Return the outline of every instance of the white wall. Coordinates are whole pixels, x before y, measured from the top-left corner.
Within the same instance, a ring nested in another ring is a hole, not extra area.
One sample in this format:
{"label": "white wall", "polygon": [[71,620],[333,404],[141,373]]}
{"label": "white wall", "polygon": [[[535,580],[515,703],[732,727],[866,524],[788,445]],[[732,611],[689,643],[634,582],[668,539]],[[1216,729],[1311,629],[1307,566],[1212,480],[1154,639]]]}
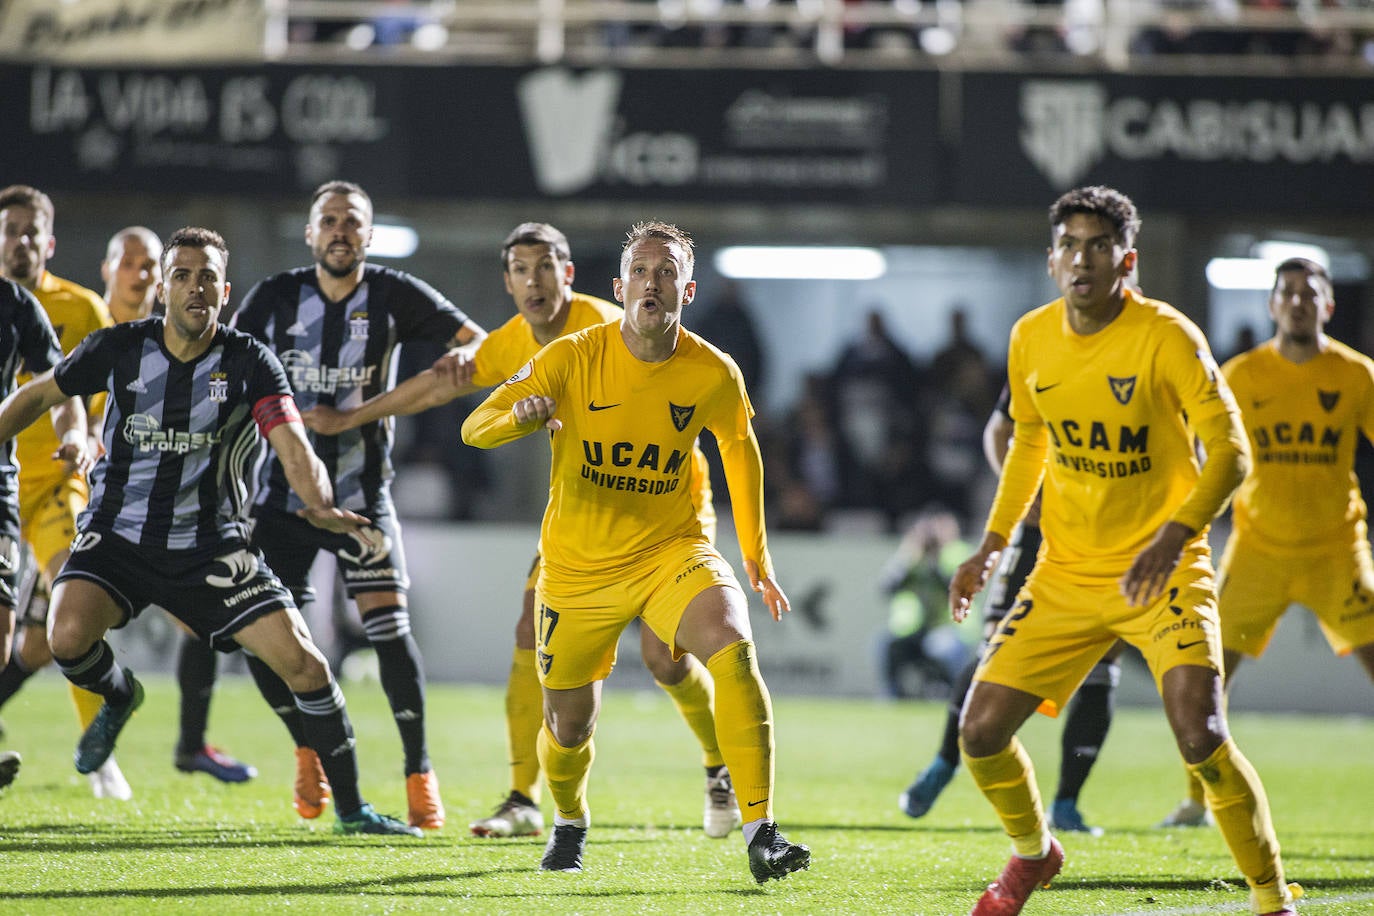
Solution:
{"label": "white wall", "polygon": [[[751,616],[765,679],[773,692],[857,697],[878,695],[875,642],[886,621],[886,608],[876,588],[879,571],[897,542],[883,535],[850,532],[841,537],[777,533],[769,539],[781,583],[795,608],[780,624],[773,623],[755,595],[751,597]],[[493,524],[451,525],[410,522],[404,530],[412,577],[411,604],[415,630],[431,680],[503,685],[507,676],[523,586],[538,536],[537,527]],[[1374,690],[1355,660],[1334,658],[1308,612],[1292,609],[1263,660],[1246,662],[1232,696],[1231,708],[1336,713],[1369,713],[1374,707]],[[111,635],[121,660],[137,670],[173,670],[177,637],[159,611],[149,611],[126,630]],[[637,639],[624,639],[612,686],[650,687],[650,679],[639,660]],[[1127,705],[1158,704],[1148,671],[1127,659],[1120,698]],[[721,529],[721,549],[738,568],[738,551],[728,523]]]}

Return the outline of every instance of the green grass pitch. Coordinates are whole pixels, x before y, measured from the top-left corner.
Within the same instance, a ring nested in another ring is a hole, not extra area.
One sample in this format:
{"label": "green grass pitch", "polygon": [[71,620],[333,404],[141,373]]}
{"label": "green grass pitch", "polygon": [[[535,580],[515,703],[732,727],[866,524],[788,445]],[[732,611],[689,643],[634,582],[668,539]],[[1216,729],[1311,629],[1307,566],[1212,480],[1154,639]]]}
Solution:
{"label": "green grass pitch", "polygon": [[[703,778],[695,743],[664,695],[607,687],[590,792],[593,822],[583,874],[539,874],[542,839],[480,840],[467,835],[468,820],[489,812],[506,788],[502,691],[496,688],[430,685],[429,734],[450,822],[420,842],[334,836],[332,812],[315,822],[300,821],[291,809],[292,752],[285,732],[244,676],[222,677],[212,710],[211,739],[261,770],[256,781],[231,787],[171,767],[178,690],[168,677],[148,677],[148,700],[122,736],[117,756],[136,793],[131,803],[95,799],[70,762],[77,729],[64,681],[50,670],[37,677],[2,711],[7,733],[0,745],[25,755],[20,778],[0,796],[0,913],[243,913],[836,914],[958,914],[967,912],[1010,852],[990,809],[961,771],[929,816],[913,822],[896,809],[897,795],[933,752],[943,717],[942,705],[775,697],[778,820],[787,836],[813,849],[812,869],[759,888],[748,875],[742,839],[709,840],[700,830]],[[1162,916],[1248,912],[1246,888],[1215,829],[1163,831],[1152,827],[1181,796],[1183,780],[1171,738],[1158,709],[1121,710],[1081,804],[1087,818],[1107,829],[1102,838],[1065,835],[1068,863],[1053,888],[1033,895],[1026,914]],[[1374,726],[1368,719],[1240,714],[1231,723],[1240,744],[1265,779],[1290,878],[1306,885],[1303,914],[1374,914]],[[364,795],[382,811],[405,815],[399,741],[376,682],[344,684],[358,737]],[[1022,732],[1047,795],[1057,774],[1059,725],[1037,717]]]}

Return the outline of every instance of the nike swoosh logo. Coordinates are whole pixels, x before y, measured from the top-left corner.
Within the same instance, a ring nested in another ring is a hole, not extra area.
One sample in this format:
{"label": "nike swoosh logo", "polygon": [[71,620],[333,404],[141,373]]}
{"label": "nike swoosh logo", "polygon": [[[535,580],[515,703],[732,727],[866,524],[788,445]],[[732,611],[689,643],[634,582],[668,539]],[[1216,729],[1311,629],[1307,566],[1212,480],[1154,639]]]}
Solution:
{"label": "nike swoosh logo", "polygon": [[1207,641],[1206,638],[1186,643],[1181,640],[1177,642],[1177,650],[1185,650],[1192,647],[1203,644]]}
{"label": "nike swoosh logo", "polygon": [[768,801],[768,797],[758,801],[751,801],[747,802],[747,807],[753,807],[759,805],[764,804]]}
{"label": "nike swoosh logo", "polygon": [[589,402],[588,409],[594,412],[620,406],[620,403],[612,404],[608,404],[598,405],[594,401]]}
{"label": "nike swoosh logo", "polygon": [[1052,383],[1052,384],[1041,386],[1037,384],[1034,389],[1036,393],[1042,393],[1051,389],[1058,386],[1061,383]]}

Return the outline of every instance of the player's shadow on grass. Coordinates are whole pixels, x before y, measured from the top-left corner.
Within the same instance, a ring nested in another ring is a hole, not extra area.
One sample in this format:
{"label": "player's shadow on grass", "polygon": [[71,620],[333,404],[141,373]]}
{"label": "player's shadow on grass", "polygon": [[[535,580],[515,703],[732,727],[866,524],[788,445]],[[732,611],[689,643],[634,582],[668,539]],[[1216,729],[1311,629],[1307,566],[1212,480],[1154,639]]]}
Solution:
{"label": "player's shadow on grass", "polygon": [[[1173,891],[1193,893],[1208,893],[1217,891],[1218,881],[1205,879],[1175,879],[1163,878],[1140,880],[1138,876],[1128,878],[1103,874],[1080,879],[1076,876],[1061,874],[1045,893],[1052,893],[1057,889],[1068,891],[1094,890],[1119,891],[1127,888],[1142,891]],[[1369,878],[1326,878],[1315,880],[1308,880],[1289,874],[1288,879],[1297,881],[1303,886],[1305,895],[1321,892],[1326,893],[1343,890],[1374,890],[1374,881]],[[1244,879],[1237,875],[1234,880],[1224,882],[1238,891],[1247,891]]]}
{"label": "player's shadow on grass", "polygon": [[[291,894],[336,895],[356,896],[369,890],[384,892],[389,896],[398,896],[397,887],[425,883],[440,883],[444,885],[429,893],[408,892],[414,896],[431,896],[451,898],[454,892],[448,883],[456,879],[478,877],[483,874],[435,873],[437,874],[395,875],[323,884],[288,884],[236,886],[127,887],[99,889],[34,891],[30,892],[0,891],[0,901],[49,900],[84,900],[130,898],[148,898],[269,896],[274,897]],[[492,871],[513,871],[507,868]]]}
{"label": "player's shadow on grass", "polygon": [[[258,830],[249,825],[226,828],[210,826],[186,826],[141,830],[122,825],[65,824],[32,824],[6,831],[0,839],[0,854],[25,854],[57,852],[75,855],[135,850],[156,851],[175,849],[246,849],[322,847],[360,849],[380,849],[396,841],[387,838],[336,834],[326,831],[310,831],[304,828],[283,828],[278,825]],[[466,849],[480,849],[488,844],[462,843],[459,834],[450,836],[436,835],[412,841],[416,848],[439,849],[461,846]]]}

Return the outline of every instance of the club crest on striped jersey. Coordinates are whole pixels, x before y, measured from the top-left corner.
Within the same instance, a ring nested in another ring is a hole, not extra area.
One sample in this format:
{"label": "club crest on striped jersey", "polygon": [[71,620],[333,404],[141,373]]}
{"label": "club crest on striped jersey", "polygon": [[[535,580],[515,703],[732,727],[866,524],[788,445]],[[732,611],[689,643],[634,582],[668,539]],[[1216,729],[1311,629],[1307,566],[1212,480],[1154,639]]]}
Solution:
{"label": "club crest on striped jersey", "polygon": [[366,341],[368,338],[369,321],[367,312],[355,312],[350,315],[348,319],[348,323],[350,338],[355,341]]}
{"label": "club crest on striped jersey", "polygon": [[1129,403],[1133,395],[1136,386],[1137,376],[1122,378],[1108,376],[1109,385],[1113,395],[1120,404],[1125,405]]}
{"label": "club crest on striped jersey", "polygon": [[685,431],[693,416],[697,405],[685,406],[680,406],[669,402],[671,419],[674,426],[679,432]]}
{"label": "club crest on striped jersey", "polygon": [[211,373],[209,378],[208,397],[212,402],[223,403],[228,399],[228,372],[217,371]]}
{"label": "club crest on striped jersey", "polygon": [[1329,413],[1335,409],[1340,397],[1340,391],[1326,391],[1318,389],[1319,402],[1324,411]]}

